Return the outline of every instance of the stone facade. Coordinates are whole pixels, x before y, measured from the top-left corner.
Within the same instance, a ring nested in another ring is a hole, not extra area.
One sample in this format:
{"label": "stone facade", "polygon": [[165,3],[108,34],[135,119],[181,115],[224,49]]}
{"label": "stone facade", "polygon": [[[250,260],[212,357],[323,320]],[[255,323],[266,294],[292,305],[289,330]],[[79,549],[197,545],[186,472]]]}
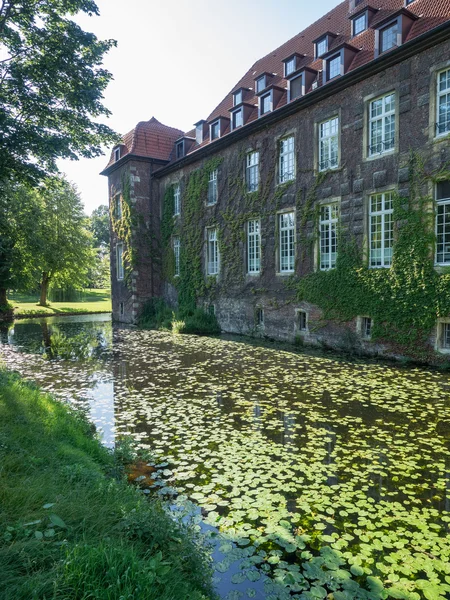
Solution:
{"label": "stone facade", "polygon": [[[320,307],[296,302],[294,293],[289,287],[290,275],[280,274],[278,215],[286,211],[295,212],[295,276],[300,277],[319,269],[318,206],[337,203],[343,231],[355,237],[364,256],[368,257],[368,207],[371,194],[394,191],[407,196],[409,181],[408,160],[411,150],[419,150],[436,170],[442,167],[450,160],[449,137],[436,137],[436,73],[450,66],[450,40],[448,35],[397,61],[388,60],[385,68],[377,67],[344,85],[344,78],[336,85],[330,81],[328,91],[319,90],[314,100],[298,104],[297,110],[271,118],[270,124],[252,123],[246,136],[241,131],[188,156],[185,160],[160,162],[131,156],[120,167],[109,171],[110,199],[118,191],[123,191],[123,181],[130,181],[130,200],[138,217],[133,232],[137,256],[128,284],[117,280],[116,252],[117,236],[113,234],[111,255],[113,314],[116,320],[134,323],[143,305],[149,298],[162,297],[176,306],[177,292],[172,280],[165,280],[160,245],[162,205],[165,190],[172,185],[181,185],[181,215],[174,217],[180,228],[183,222],[183,199],[190,174],[218,157],[218,202],[209,207],[205,193],[203,213],[198,224],[205,233],[210,226],[219,230],[220,269],[208,291],[198,299],[199,305],[213,305],[222,331],[242,334],[263,335],[276,339],[347,348],[357,347],[371,353],[390,353],[389,349],[367,341],[361,329],[361,320],[342,323],[325,321]],[[389,93],[395,94],[395,139],[392,151],[369,156],[369,105],[375,99]],[[339,155],[337,167],[319,176],[319,124],[334,117],[339,118]],[[249,219],[259,219],[261,243],[261,271],[256,275],[248,273],[246,224]],[[279,183],[280,142],[288,136],[293,136],[295,145],[295,177],[289,185]],[[246,155],[252,151],[259,151],[259,190],[257,194],[247,194],[245,187]],[[206,238],[202,259],[206,278]],[[426,189],[425,194],[434,194],[433,189]]]}

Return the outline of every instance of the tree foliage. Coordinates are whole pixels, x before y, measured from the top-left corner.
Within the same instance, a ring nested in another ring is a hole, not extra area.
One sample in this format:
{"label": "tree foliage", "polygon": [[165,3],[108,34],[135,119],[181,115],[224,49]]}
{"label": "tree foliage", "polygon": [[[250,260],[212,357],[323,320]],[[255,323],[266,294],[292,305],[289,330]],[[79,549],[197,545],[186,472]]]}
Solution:
{"label": "tree foliage", "polygon": [[92,232],[94,240],[94,246],[97,247],[104,245],[109,247],[110,239],[110,232],[109,209],[107,205],[101,205],[93,211],[90,218],[90,229]]}
{"label": "tree foliage", "polygon": [[92,236],[88,229],[88,220],[84,215],[82,202],[74,186],[62,178],[51,178],[39,189],[40,209],[39,219],[36,229],[36,235],[39,245],[39,254],[38,261],[41,293],[40,304],[46,305],[47,299],[47,294],[50,283],[63,287],[67,285],[74,287],[81,287],[84,283],[88,270],[94,259],[92,247]]}
{"label": "tree foliage", "polygon": [[38,267],[37,261],[39,242],[35,232],[40,213],[39,200],[37,194],[23,185],[8,183],[0,181],[0,306],[6,305],[6,289],[11,288],[20,288],[24,289],[31,287],[35,284]]}
{"label": "tree foliage", "polygon": [[117,141],[116,134],[107,126],[99,122],[99,118],[110,114],[102,102],[103,92],[111,79],[111,74],[101,66],[104,54],[116,43],[112,40],[99,41],[94,34],[86,32],[70,18],[80,12],[96,16],[99,10],[93,0],[0,0],[0,132],[0,179],[39,180],[45,175],[56,171],[56,159],[63,158],[93,157],[101,154],[101,146]]}

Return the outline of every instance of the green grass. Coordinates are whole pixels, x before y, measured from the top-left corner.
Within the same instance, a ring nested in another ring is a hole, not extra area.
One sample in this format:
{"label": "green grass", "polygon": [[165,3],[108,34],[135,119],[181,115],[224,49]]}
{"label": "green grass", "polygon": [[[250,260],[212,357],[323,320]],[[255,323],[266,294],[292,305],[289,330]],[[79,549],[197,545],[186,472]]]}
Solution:
{"label": "green grass", "polygon": [[109,289],[92,289],[88,290],[84,290],[82,301],[74,302],[51,302],[48,307],[36,306],[39,299],[37,295],[29,295],[16,293],[10,294],[9,301],[13,305],[15,316],[20,318],[32,316],[48,316],[60,314],[94,313],[101,312],[111,312],[111,298]]}
{"label": "green grass", "polygon": [[53,600],[129,600],[141,598],[148,600],[203,600],[214,597],[211,591],[209,559],[188,528],[172,520],[156,499],[147,500],[122,478],[117,458],[93,438],[89,424],[80,415],[7,371],[0,371],[0,600],[29,600],[33,598]]}

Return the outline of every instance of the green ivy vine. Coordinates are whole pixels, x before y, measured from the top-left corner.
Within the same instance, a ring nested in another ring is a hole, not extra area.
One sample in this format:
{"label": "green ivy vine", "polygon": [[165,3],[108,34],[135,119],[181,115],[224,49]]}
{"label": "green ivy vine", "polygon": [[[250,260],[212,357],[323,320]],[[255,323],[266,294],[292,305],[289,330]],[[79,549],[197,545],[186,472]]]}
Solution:
{"label": "green ivy vine", "polygon": [[137,263],[137,252],[133,242],[133,231],[135,233],[138,220],[131,202],[130,183],[129,177],[124,174],[122,178],[122,190],[120,194],[121,202],[121,215],[118,214],[117,208],[115,200],[116,194],[113,196],[113,200],[110,204],[110,218],[113,232],[115,233],[119,241],[124,243],[123,261],[124,265],[124,281],[129,288],[131,284],[131,275]]}
{"label": "green ivy vine", "polygon": [[393,203],[394,235],[393,259],[390,269],[370,269],[354,237],[341,227],[338,233],[338,252],[336,269],[328,271],[319,271],[291,282],[296,292],[296,300],[312,302],[323,310],[325,319],[348,321],[359,315],[366,315],[373,318],[372,341],[389,342],[391,348],[400,353],[405,352],[410,356],[423,359],[434,353],[427,340],[439,317],[450,315],[450,273],[439,273],[434,267],[433,252],[435,245],[433,199],[422,192],[429,181],[436,182],[450,177],[447,166],[437,172],[427,173],[423,158],[416,153],[411,153],[409,161],[409,196],[405,198],[395,194]]}

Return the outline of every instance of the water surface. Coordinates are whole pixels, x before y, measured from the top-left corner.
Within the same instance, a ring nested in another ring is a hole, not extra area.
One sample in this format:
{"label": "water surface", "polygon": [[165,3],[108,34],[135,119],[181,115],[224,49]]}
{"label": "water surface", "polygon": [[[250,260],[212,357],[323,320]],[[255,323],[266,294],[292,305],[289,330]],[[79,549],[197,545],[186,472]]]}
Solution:
{"label": "water surface", "polygon": [[103,435],[104,444],[113,445],[115,437],[127,434],[154,452],[161,476],[158,486],[164,495],[192,500],[201,507],[205,523],[221,530],[216,568],[221,594],[230,598],[324,598],[332,592],[335,600],[391,597],[416,599],[450,597],[450,545],[448,531],[450,519],[450,375],[442,372],[418,368],[403,368],[385,363],[351,361],[332,355],[296,353],[277,347],[260,347],[228,339],[201,338],[112,327],[107,314],[22,321],[0,334],[0,356],[11,367],[63,398],[87,409]]}

